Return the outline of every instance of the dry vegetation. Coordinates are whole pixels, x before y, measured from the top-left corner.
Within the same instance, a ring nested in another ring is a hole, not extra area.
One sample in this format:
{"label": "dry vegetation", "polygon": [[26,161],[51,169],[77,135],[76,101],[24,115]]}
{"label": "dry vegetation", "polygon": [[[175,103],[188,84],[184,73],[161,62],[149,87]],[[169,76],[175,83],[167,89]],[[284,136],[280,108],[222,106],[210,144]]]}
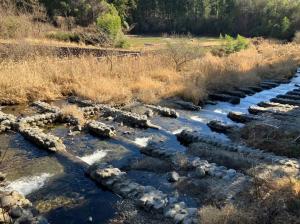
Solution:
{"label": "dry vegetation", "polygon": [[138,57],[131,57],[119,58],[110,56],[105,59],[99,59],[87,56],[63,58],[56,58],[51,50],[41,50],[25,41],[24,38],[42,38],[49,28],[47,23],[35,22],[44,18],[46,12],[38,6],[29,13],[17,11],[9,4],[5,7],[0,7],[0,37],[5,38],[12,38],[17,39],[18,44],[8,47],[0,44],[0,103],[23,103],[34,100],[52,100],[62,98],[69,95],[74,95],[106,103],[124,103],[134,100],[138,100],[149,103],[154,103],[165,98],[178,96],[196,103],[203,100],[210,91],[230,88],[234,86],[248,85],[257,82],[262,78],[289,76],[299,63],[300,47],[295,44],[279,44],[262,41],[258,41],[248,49],[225,57],[214,56],[209,52],[205,54],[201,51],[195,51],[195,45],[188,46],[180,41],[176,41],[177,45],[169,47],[168,49],[157,54],[149,54]]}
{"label": "dry vegetation", "polygon": [[84,125],[84,124],[86,121],[83,112],[77,107],[79,106],[73,105],[66,105],[61,108],[62,113],[62,118],[65,119],[69,118],[70,119],[75,119],[77,121],[79,125]]}
{"label": "dry vegetation", "polygon": [[13,2],[6,0],[2,0],[0,3],[0,38],[7,39],[13,38],[14,39],[22,39],[30,37],[31,38],[40,38],[44,37],[46,32],[55,28],[49,24],[45,22],[47,19],[45,9],[39,5],[32,5],[31,9],[30,11],[22,10],[17,10]]}
{"label": "dry vegetation", "polygon": [[[91,57],[71,58],[57,58],[53,56],[41,56],[28,46],[24,45],[24,49],[19,47],[10,48],[10,58],[2,59],[0,70],[0,97],[1,103],[21,103],[34,100],[53,100],[69,95],[77,95],[82,97],[108,103],[124,103],[135,99],[147,102],[156,102],[164,98],[179,96],[195,102],[204,99],[209,91],[254,83],[262,78],[291,75],[299,62],[300,49],[299,45],[289,44],[283,45],[264,42],[256,47],[252,47],[244,51],[225,57],[214,56],[209,53],[185,64],[181,71],[177,71],[170,57],[163,53],[159,55],[147,55],[139,57],[134,57],[99,59]],[[20,51],[25,55],[19,60]]]}
{"label": "dry vegetation", "polygon": [[298,179],[282,178],[275,180],[270,179],[264,180],[260,179],[256,179],[253,189],[249,193],[247,192],[242,204],[234,206],[232,205],[227,205],[220,209],[214,206],[207,206],[202,208],[199,212],[201,223],[206,224],[236,224],[241,223],[245,224],[256,223],[262,224],[271,223],[277,224],[282,223],[298,223],[300,216],[300,182]]}

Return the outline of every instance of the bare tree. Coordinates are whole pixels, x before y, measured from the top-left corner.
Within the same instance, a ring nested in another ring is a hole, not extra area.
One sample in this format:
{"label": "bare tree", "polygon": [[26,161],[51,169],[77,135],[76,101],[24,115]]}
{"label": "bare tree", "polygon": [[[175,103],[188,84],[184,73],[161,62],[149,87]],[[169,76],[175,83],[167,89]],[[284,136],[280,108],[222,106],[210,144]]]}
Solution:
{"label": "bare tree", "polygon": [[176,39],[172,41],[173,42],[169,41],[167,43],[167,54],[171,59],[174,62],[176,71],[181,71],[182,67],[187,63],[198,58],[203,56],[204,55],[204,51],[201,47],[194,44],[189,43],[187,39],[179,38]]}

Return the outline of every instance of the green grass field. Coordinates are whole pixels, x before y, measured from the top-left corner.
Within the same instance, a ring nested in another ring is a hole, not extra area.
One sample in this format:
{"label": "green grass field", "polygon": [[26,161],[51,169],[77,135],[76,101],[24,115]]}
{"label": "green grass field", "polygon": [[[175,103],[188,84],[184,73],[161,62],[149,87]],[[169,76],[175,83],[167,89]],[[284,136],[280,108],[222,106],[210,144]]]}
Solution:
{"label": "green grass field", "polygon": [[[160,36],[145,36],[131,35],[127,35],[127,38],[130,45],[130,49],[139,50],[154,50],[164,48],[164,47],[168,41],[176,41],[176,38]],[[193,44],[201,46],[206,47],[216,46],[221,44],[221,42],[219,38],[207,37],[181,37],[185,40]]]}

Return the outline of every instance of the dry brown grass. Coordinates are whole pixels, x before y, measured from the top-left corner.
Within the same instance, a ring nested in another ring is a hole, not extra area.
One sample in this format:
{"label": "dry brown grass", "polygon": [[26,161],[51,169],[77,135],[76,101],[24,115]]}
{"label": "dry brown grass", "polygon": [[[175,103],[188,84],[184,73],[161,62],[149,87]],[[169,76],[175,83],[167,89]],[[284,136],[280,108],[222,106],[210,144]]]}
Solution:
{"label": "dry brown grass", "polygon": [[227,205],[221,209],[219,209],[213,206],[206,206],[201,209],[200,208],[199,215],[201,218],[201,223],[206,224],[248,224],[253,223],[250,217],[247,217],[246,214],[245,214],[241,212],[236,208],[232,205]]}
{"label": "dry brown grass", "polygon": [[[196,103],[205,98],[208,92],[234,86],[249,85],[267,77],[281,77],[290,75],[299,63],[300,47],[292,44],[284,45],[264,43],[262,45],[222,58],[214,56],[208,53],[203,57],[186,64],[181,72],[177,72],[170,59],[163,54],[159,55],[146,55],[139,57],[112,58],[112,69],[110,60],[88,57],[60,59],[52,56],[46,57],[28,57],[24,60],[6,59],[2,61],[0,69],[0,99],[1,103],[10,102],[20,103],[35,100],[53,100],[69,95],[74,95],[106,103],[125,103],[132,100],[138,100],[148,103],[154,103],[162,99],[175,96],[179,96]],[[14,51],[11,48],[12,56]]]}
{"label": "dry brown grass", "polygon": [[221,224],[226,223],[230,224],[245,223],[260,223],[264,224],[271,223],[281,224],[286,223],[298,223],[300,216],[300,180],[292,178],[275,179],[265,180],[260,179],[256,180],[253,188],[250,193],[246,193],[246,197],[243,200],[240,205],[227,205],[220,209],[214,206],[206,206],[199,210],[199,214],[201,223],[208,224]]}
{"label": "dry brown grass", "polygon": [[78,123],[80,125],[84,125],[86,121],[83,112],[77,107],[79,106],[73,105],[66,105],[61,108],[62,113],[62,117],[63,119],[66,118],[75,119]]}
{"label": "dry brown grass", "polygon": [[17,9],[13,0],[2,0],[0,3],[0,37],[6,39],[12,38],[15,39],[21,39],[29,37],[33,38],[44,37],[45,33],[50,30],[53,30],[53,28],[50,24],[37,21],[40,20],[46,20],[47,18],[45,9],[39,5],[32,5],[30,11],[23,9]]}

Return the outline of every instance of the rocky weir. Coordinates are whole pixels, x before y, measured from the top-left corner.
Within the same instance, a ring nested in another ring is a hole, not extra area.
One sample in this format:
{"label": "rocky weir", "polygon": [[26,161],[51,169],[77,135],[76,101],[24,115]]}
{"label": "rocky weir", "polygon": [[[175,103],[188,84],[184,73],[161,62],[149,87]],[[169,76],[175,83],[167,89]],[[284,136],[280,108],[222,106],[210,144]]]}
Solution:
{"label": "rocky weir", "polygon": [[[198,210],[216,195],[220,206],[239,200],[239,193],[245,191],[252,183],[252,176],[248,171],[251,167],[264,165],[299,169],[299,160],[245,145],[240,142],[233,142],[227,137],[230,133],[240,129],[243,125],[254,121],[259,122],[271,113],[279,115],[298,109],[296,96],[300,91],[296,86],[300,81],[297,77],[288,82],[281,80],[269,80],[254,86],[244,87],[212,94],[206,105],[199,106],[177,99],[163,101],[160,106],[139,104],[139,109],[120,106],[115,107],[74,97],[69,98],[64,104],[78,104],[87,121],[77,133],[70,135],[69,129],[78,124],[73,118],[63,119],[61,109],[56,103],[35,102],[31,105],[39,112],[28,116],[14,116],[6,113],[4,108],[0,114],[0,124],[2,135],[22,136],[38,148],[46,149],[43,153],[30,145],[28,158],[34,157],[37,165],[49,160],[54,167],[50,177],[31,192],[29,196],[34,206],[38,208],[46,218],[54,223],[65,223],[69,221],[73,223],[95,222],[103,223],[116,216],[112,205],[123,199],[129,200],[137,211],[149,211],[165,223],[199,223]],[[36,169],[26,169],[17,176],[9,174],[9,181],[13,187],[21,183],[17,177],[24,178],[39,174]],[[50,189],[58,189],[63,196],[53,197],[54,192]],[[107,215],[98,213],[101,205],[102,211],[108,211]],[[18,137],[17,144],[23,144],[23,139]],[[145,221],[139,223],[151,223],[151,216]],[[122,210],[116,212],[128,216]],[[277,102],[273,99],[281,99],[286,101]],[[16,154],[19,161],[24,159]],[[9,169],[4,167],[5,171],[9,173]],[[78,217],[70,220],[70,216]],[[99,187],[95,186],[93,182],[97,183]],[[61,183],[59,188],[56,183]],[[89,190],[85,190],[87,185]]]}
{"label": "rocky weir", "polygon": [[23,196],[23,195],[16,191],[11,191],[7,189],[6,178],[4,174],[0,172],[0,223],[17,223],[40,224],[48,224],[48,221],[38,213],[38,211],[33,207],[31,202]]}
{"label": "rocky weir", "polygon": [[112,167],[105,167],[104,168],[102,164],[100,167],[91,167],[88,171],[88,175],[98,183],[110,189],[114,192],[120,195],[125,198],[129,198],[135,201],[136,204],[142,207],[147,210],[152,210],[163,213],[164,217],[173,219],[175,223],[198,223],[197,214],[197,208],[188,208],[184,202],[178,202],[177,198],[172,198],[160,191],[150,186],[143,186],[139,184],[132,181],[126,177],[126,173],[119,170],[119,169]]}

